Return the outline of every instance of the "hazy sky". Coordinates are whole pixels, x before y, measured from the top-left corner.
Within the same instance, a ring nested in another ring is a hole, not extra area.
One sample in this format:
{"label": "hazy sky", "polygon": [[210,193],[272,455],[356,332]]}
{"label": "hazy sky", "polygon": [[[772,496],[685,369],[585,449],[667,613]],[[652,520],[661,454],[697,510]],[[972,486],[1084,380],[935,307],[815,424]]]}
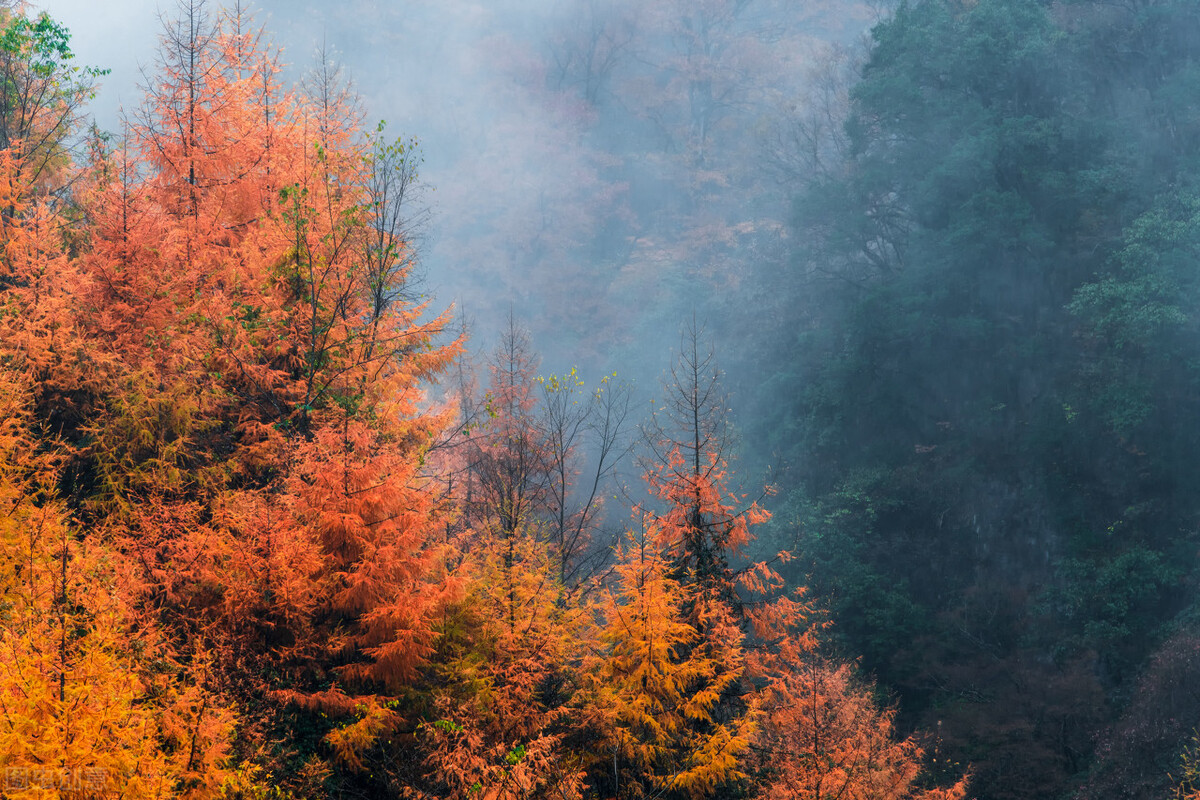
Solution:
{"label": "hazy sky", "polygon": [[113,73],[105,80],[92,110],[102,128],[116,129],[118,120],[116,109],[121,104],[133,105],[141,95],[136,88],[140,79],[138,71],[139,63],[146,64],[153,49],[157,33],[157,3],[153,0],[123,0],[101,4],[91,0],[54,0],[37,4],[70,29],[72,35],[71,46],[76,55],[78,64],[111,69]]}
{"label": "hazy sky", "polygon": [[[111,69],[91,109],[101,127],[114,130],[119,127],[118,107],[132,107],[141,100],[142,68],[151,69],[160,28],[160,14],[174,15],[176,5],[170,0],[44,0],[36,5],[67,26],[71,32],[71,45],[79,64]],[[322,38],[348,62],[371,56],[386,73],[404,57],[398,53],[383,54],[366,52],[363,46],[378,32],[368,8],[379,4],[362,2],[314,3],[281,0],[251,4],[257,20],[265,25],[273,39],[285,49],[285,61],[294,66],[302,66],[310,61],[315,48]],[[386,108],[371,108],[372,114],[386,114]],[[374,82],[358,76],[360,85]],[[217,9],[221,4],[215,1],[210,7]]]}

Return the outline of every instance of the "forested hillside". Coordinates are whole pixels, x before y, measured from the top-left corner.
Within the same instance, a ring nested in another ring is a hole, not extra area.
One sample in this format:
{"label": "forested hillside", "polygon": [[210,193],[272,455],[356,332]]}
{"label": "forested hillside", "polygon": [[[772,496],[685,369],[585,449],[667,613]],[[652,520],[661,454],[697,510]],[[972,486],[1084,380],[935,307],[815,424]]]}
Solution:
{"label": "forested hillside", "polygon": [[820,614],[802,588],[785,586],[776,569],[790,554],[755,563],[744,556],[769,513],[727,488],[726,405],[703,331],[685,332],[667,402],[646,423],[641,501],[608,512],[624,522],[615,542],[598,525],[616,458],[629,448],[632,421],[627,391],[614,378],[586,386],[577,374],[541,376],[525,333],[514,319],[480,376],[468,373],[447,313],[420,301],[410,283],[415,254],[408,232],[419,155],[379,127],[363,131],[359,106],[332,63],[320,60],[296,87],[281,85],[279,55],[245,13],[188,1],[167,19],[144,100],[119,136],[81,130],[83,106],[101,72],[74,67],[66,29],[21,7],[2,12],[0,274],[0,754],[6,798],[308,798],[327,797],[485,798],[889,796],[948,800],[965,796],[963,775],[935,785],[922,776],[922,745],[893,731],[894,711],[876,701],[869,681],[819,647]]}
{"label": "forested hillside", "polygon": [[796,256],[786,275],[766,274],[776,324],[763,339],[765,388],[754,422],[753,448],[774,452],[786,466],[774,532],[795,538],[803,555],[790,573],[832,604],[835,640],[899,696],[905,723],[936,731],[950,760],[973,765],[972,791],[983,797],[1166,797],[1200,713],[1196,588],[1199,383],[1197,293],[1200,6],[1190,2],[1040,2],[1033,0],[903,2],[873,33],[869,53],[857,63],[836,66],[841,127],[818,126],[811,115],[793,119],[794,140],[812,145],[794,164]]}
{"label": "forested hillside", "polygon": [[[0,2],[0,798],[284,798],[978,800],[1200,798],[1200,494],[1200,6],[1192,0],[653,0],[345,5],[340,24],[371,23],[351,57],[428,106],[430,130],[395,131],[374,119],[333,50],[285,55],[247,7],[182,0],[160,17],[161,35],[116,131],[87,124],[103,70],[76,65],[68,29],[32,6]],[[428,292],[430,263],[466,306]]]}

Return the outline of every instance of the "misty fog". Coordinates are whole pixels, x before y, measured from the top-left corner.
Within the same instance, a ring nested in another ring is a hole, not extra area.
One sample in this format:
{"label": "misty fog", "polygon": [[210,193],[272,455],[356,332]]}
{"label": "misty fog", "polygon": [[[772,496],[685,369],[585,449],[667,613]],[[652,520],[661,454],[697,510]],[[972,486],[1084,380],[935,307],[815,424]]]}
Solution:
{"label": "misty fog", "polygon": [[[469,437],[492,425],[513,443],[538,396],[563,423],[586,391],[536,393],[524,367],[595,389],[606,375],[635,387],[625,434],[661,468],[689,446],[659,424],[690,402],[670,370],[694,368],[692,390],[721,374],[712,430],[735,468],[728,484],[755,520],[759,542],[719,553],[775,564],[783,593],[800,590],[812,606],[812,643],[861,694],[925,766],[907,774],[903,798],[967,797],[998,800],[1200,797],[1200,276],[1200,4],[1194,0],[632,0],[263,0],[251,9],[284,59],[283,83],[296,86],[320,59],[339,65],[361,98],[362,128],[420,146],[419,189],[410,208],[419,260],[415,288],[433,316],[449,306],[470,335],[445,391],[471,386],[457,433],[478,458],[465,467],[464,531],[488,476],[504,484],[504,460]],[[118,140],[152,80],[161,21],[177,12],[171,0],[107,3],[47,0],[40,6],[70,29],[75,63],[109,70],[87,112]],[[603,460],[591,489],[597,523],[588,568],[619,558],[618,536],[644,522],[642,501],[661,490],[632,457],[618,469]],[[657,777],[665,797],[770,796],[740,778],[690,793]],[[595,794],[629,792],[614,749],[590,766]],[[526,751],[497,733],[504,780]],[[701,476],[701,415],[693,405],[692,477]],[[521,521],[511,514],[502,527],[510,572]],[[424,707],[420,731],[462,732]],[[345,778],[348,793],[384,785],[372,775]],[[488,396],[488,360],[512,380]],[[602,437],[573,451],[592,459],[610,443]],[[681,556],[671,579],[698,574]],[[689,363],[687,333],[705,332]],[[324,672],[306,687],[327,699]],[[390,750],[371,769],[394,769]],[[564,554],[558,580],[570,586]]]}
{"label": "misty fog", "polygon": [[[547,371],[559,372],[578,365],[588,377],[614,371],[654,387],[682,326],[696,312],[721,339],[755,324],[744,282],[753,264],[781,259],[790,200],[766,154],[776,127],[802,104],[813,68],[834,45],[849,45],[863,35],[872,17],[861,2],[765,3],[722,5],[586,0],[567,2],[452,2],[265,2],[249,6],[284,55],[287,79],[297,80],[323,50],[344,67],[362,99],[367,125],[386,119],[388,136],[418,139],[431,215],[421,248],[427,291],[435,308],[453,303],[470,324],[473,352],[488,353],[511,311],[530,330]],[[99,8],[92,3],[52,2],[44,7],[69,27],[78,63],[110,69],[91,108],[99,127],[120,134],[122,116],[140,103],[140,86],[152,71],[160,15],[173,13],[170,3],[122,2]],[[691,13],[704,31],[686,30]]]}

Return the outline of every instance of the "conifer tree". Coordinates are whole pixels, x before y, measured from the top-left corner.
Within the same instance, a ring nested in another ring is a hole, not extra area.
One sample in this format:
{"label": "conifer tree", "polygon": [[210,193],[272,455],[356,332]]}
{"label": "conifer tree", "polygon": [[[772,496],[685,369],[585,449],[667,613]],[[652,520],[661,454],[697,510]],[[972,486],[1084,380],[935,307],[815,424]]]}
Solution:
{"label": "conifer tree", "polygon": [[704,646],[701,632],[688,620],[686,588],[672,575],[673,565],[651,529],[637,536],[629,535],[624,547],[617,550],[616,580],[601,600],[603,658],[595,666],[597,700],[610,732],[611,776],[603,766],[597,766],[616,797],[638,797],[664,793],[670,796],[708,797],[718,787],[743,778],[742,761],[755,729],[752,714],[721,721],[715,717],[718,702],[740,676],[739,647],[742,637],[736,628],[721,631],[733,637],[729,647],[719,654]]}
{"label": "conifer tree", "polygon": [[829,797],[843,797],[849,800],[962,800],[966,795],[966,777],[947,788],[922,789],[919,780],[924,752],[913,738],[898,740],[894,732],[895,709],[880,709],[868,686],[857,681],[848,664],[834,664],[811,653],[792,653],[788,668],[772,670],[762,703],[763,725],[756,747],[763,766],[764,779],[760,785],[758,797],[791,800],[818,800]]}
{"label": "conifer tree", "polygon": [[[817,797],[921,797],[911,786],[920,770],[921,752],[913,742],[892,740],[892,712],[878,709],[867,691],[854,687],[848,665],[829,665],[819,654],[817,611],[799,589],[785,595],[783,579],[769,562],[740,563],[753,539],[752,527],[768,519],[768,512],[727,489],[725,400],[713,351],[704,347],[696,324],[685,331],[681,352],[667,387],[669,402],[654,419],[646,481],[656,504],[642,509],[648,522],[637,550],[641,572],[629,564],[628,550],[618,571],[623,583],[642,587],[606,610],[607,619],[644,618],[643,626],[662,625],[626,634],[636,641],[657,641],[661,654],[633,659],[634,669],[657,666],[618,708],[617,719],[638,719],[652,757],[671,751],[664,737],[688,755],[676,761],[666,778],[652,766],[648,771],[659,790],[693,798],[728,795],[753,782],[766,780],[765,796]],[[609,656],[620,670],[631,659],[609,631]],[[645,603],[650,589],[660,598],[658,611],[638,617],[634,609]],[[928,797],[962,798],[965,781],[946,791],[933,791]],[[673,703],[686,710],[674,722],[669,709]],[[776,563],[791,558],[787,551],[777,554]]]}
{"label": "conifer tree", "polygon": [[441,527],[438,491],[424,467],[426,452],[446,420],[426,405],[421,385],[450,363],[459,346],[434,344],[443,319],[427,319],[405,290],[412,265],[401,224],[379,241],[380,210],[370,177],[390,155],[373,151],[358,135],[352,96],[335,85],[335,70],[324,64],[325,80],[288,94],[275,84],[277,59],[241,9],[221,15],[192,0],[166,29],[158,73],[143,109],[118,148],[98,148],[82,196],[92,235],[83,262],[81,325],[109,364],[103,407],[88,424],[87,469],[96,478],[80,508],[111,539],[129,565],[128,590],[139,613],[171,632],[179,658],[210,660],[209,681],[228,700],[273,709],[246,731],[245,755],[251,755],[288,702],[323,721],[328,751],[350,770],[361,767],[405,723],[396,700],[431,653],[432,615],[452,589],[438,570],[428,535]]}
{"label": "conifer tree", "polygon": [[60,503],[54,500],[57,458],[42,453],[30,427],[32,420],[25,398],[30,395],[28,383],[0,371],[0,699],[0,756],[14,797],[105,796],[116,791],[195,798],[216,797],[223,782],[236,779],[226,760],[235,717],[204,685],[203,671],[184,672],[152,623],[138,621],[121,593],[118,567],[100,545],[80,540]]}
{"label": "conifer tree", "polygon": [[592,727],[591,712],[582,693],[580,664],[594,634],[588,610],[558,581],[557,566],[546,541],[530,526],[506,538],[488,534],[471,536],[460,570],[466,584],[463,600],[450,606],[451,623],[443,626],[432,691],[434,716],[421,725],[428,781],[437,796],[515,798],[522,797],[575,798],[584,796],[586,738]]}

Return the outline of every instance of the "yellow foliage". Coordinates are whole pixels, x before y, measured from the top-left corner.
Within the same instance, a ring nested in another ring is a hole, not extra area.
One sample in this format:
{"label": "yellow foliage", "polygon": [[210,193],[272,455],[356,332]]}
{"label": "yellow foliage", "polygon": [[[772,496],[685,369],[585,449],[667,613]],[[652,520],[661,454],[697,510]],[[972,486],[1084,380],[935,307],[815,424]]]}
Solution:
{"label": "yellow foliage", "polygon": [[200,798],[217,797],[233,721],[228,711],[215,705],[195,679],[180,678],[177,666],[164,656],[151,627],[143,626],[135,637],[129,624],[130,614],[117,589],[107,553],[80,545],[61,510],[38,489],[53,482],[46,464],[25,456],[27,419],[20,401],[22,385],[0,374],[0,408],[10,412],[0,424],[0,763],[6,768],[6,798],[100,797],[121,792],[126,796]]}
{"label": "yellow foliage", "polygon": [[[718,786],[744,777],[740,764],[756,725],[752,713],[718,722],[712,712],[726,691],[741,677],[740,632],[730,625],[724,643],[705,636],[688,622],[683,608],[688,592],[671,576],[667,556],[652,533],[637,538],[630,534],[624,548],[617,552],[616,581],[600,602],[598,611],[604,623],[599,637],[605,649],[592,665],[593,690],[606,721],[612,757],[619,765],[618,783],[640,784],[643,792],[665,789],[680,790],[695,798],[709,795]],[[712,623],[722,616],[714,606],[701,612]]]}

